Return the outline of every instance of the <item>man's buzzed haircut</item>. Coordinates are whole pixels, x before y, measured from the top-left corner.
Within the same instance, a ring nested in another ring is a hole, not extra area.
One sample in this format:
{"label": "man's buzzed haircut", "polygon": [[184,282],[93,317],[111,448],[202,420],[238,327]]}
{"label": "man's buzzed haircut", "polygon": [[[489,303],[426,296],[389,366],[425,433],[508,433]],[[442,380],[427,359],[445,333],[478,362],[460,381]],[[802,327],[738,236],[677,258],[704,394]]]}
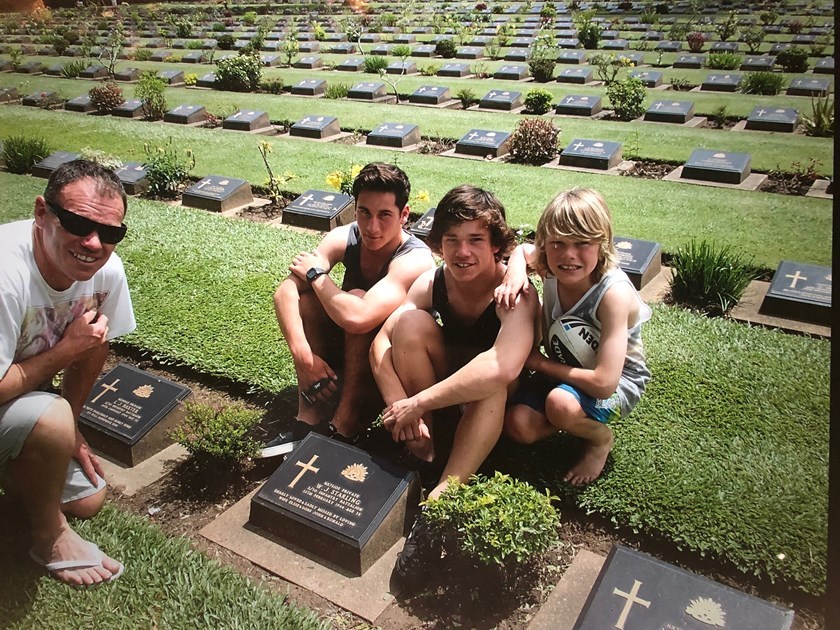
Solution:
{"label": "man's buzzed haircut", "polygon": [[127,197],[122,183],[112,170],[91,161],[79,159],[67,162],[55,169],[49,179],[43,196],[48,202],[58,204],[56,197],[65,186],[76,181],[89,178],[94,181],[97,194],[107,197],[119,197],[122,201],[125,215],[127,211]]}
{"label": "man's buzzed haircut", "polygon": [[390,192],[394,194],[397,207],[401,210],[407,205],[410,194],[411,186],[408,178],[404,171],[395,165],[383,163],[370,163],[363,168],[355,179],[352,188],[352,195],[357,199],[362,192],[370,191],[379,192]]}
{"label": "man's buzzed haircut", "polygon": [[438,203],[430,232],[426,240],[431,249],[440,255],[443,235],[455,225],[475,220],[482,220],[489,229],[492,245],[500,248],[495,258],[499,260],[508,255],[515,245],[515,234],[506,222],[506,213],[503,205],[491,192],[465,183],[449,191]]}

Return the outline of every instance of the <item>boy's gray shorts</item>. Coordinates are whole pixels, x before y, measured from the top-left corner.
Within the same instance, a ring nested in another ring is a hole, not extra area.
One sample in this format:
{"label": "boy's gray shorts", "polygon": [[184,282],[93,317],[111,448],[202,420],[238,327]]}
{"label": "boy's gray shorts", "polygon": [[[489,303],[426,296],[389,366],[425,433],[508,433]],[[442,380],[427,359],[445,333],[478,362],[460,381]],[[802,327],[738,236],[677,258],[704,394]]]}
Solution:
{"label": "boy's gray shorts", "polygon": [[[9,460],[16,458],[37,421],[47,409],[60,396],[47,392],[35,391],[21,396],[0,407],[0,480],[5,481]],[[68,468],[61,502],[65,503],[87,497],[101,490],[106,485],[105,480],[97,475],[97,485],[92,484],[83,471],[80,464],[75,458],[71,458]]]}

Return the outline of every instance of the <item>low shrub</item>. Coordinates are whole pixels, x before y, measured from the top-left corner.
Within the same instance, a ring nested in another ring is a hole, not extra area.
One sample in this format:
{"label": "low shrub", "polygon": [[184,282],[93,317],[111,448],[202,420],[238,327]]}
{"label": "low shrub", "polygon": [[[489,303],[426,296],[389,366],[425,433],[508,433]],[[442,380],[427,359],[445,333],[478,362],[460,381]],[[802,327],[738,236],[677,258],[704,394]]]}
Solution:
{"label": "low shrub", "polygon": [[137,48],[134,53],[134,59],[137,61],[149,61],[153,54],[152,50],[148,48]]}
{"label": "low shrub", "polygon": [[478,102],[478,100],[475,91],[469,88],[463,88],[456,93],[456,97],[461,103],[462,108],[466,109]]}
{"label": "low shrub", "polygon": [[693,239],[690,243],[678,249],[672,259],[673,276],[670,282],[670,299],[674,302],[700,311],[710,315],[723,315],[735,306],[750,282],[756,278],[758,274],[755,266],[741,254],[733,251],[729,245],[719,247],[704,240],[699,242]]}
{"label": "low shrub", "polygon": [[795,73],[806,72],[808,68],[808,53],[804,48],[793,46],[779,51],[776,56],[776,64],[780,65],[786,73]]}
{"label": "low shrub", "polygon": [[221,50],[232,50],[235,44],[235,39],[233,35],[229,34],[224,34],[216,37],[217,48]]}
{"label": "low shrub", "polygon": [[410,56],[411,50],[409,46],[405,44],[399,44],[394,46],[391,50],[391,54],[396,57],[401,58],[406,58]]}
{"label": "low shrub", "polygon": [[284,90],[284,84],[281,78],[278,77],[265,80],[260,85],[260,89],[265,92],[276,95],[281,94]]}
{"label": "low shrub", "polygon": [[747,46],[750,53],[758,53],[759,49],[765,38],[765,30],[761,26],[753,25],[743,30],[741,34],[741,38]]}
{"label": "low shrub", "polygon": [[364,72],[374,74],[379,74],[380,70],[384,72],[388,65],[388,60],[382,56],[372,55],[370,56],[365,56],[364,61]]}
{"label": "low shrub", "polygon": [[702,33],[698,31],[690,32],[686,37],[687,42],[690,52],[695,53],[699,53],[702,49],[707,40],[706,36]]}
{"label": "low shrub", "polygon": [[529,91],[524,100],[525,108],[527,113],[541,115],[546,113],[551,109],[553,100],[553,95],[545,89],[537,88]]}
{"label": "low shrub", "polygon": [[165,145],[153,146],[147,143],[143,146],[146,157],[144,165],[148,173],[149,186],[146,192],[147,196],[169,199],[176,198],[180,191],[182,184],[186,181],[195,165],[195,157],[189,148],[182,150],[173,146],[171,136]]}
{"label": "low shrub", "polygon": [[697,86],[691,82],[688,78],[682,77],[672,77],[670,81],[671,86],[674,91],[689,91]]}
{"label": "low shrub", "polygon": [[6,168],[10,173],[19,174],[31,174],[32,167],[51,153],[53,149],[44,138],[36,137],[27,137],[22,136],[11,136],[4,139],[2,145],[4,159]]}
{"label": "low shrub", "polygon": [[62,64],[61,73],[62,78],[78,78],[83,70],[85,70],[88,64],[85,60],[77,59],[73,59]]}
{"label": "low shrub", "polygon": [[644,100],[646,96],[646,90],[642,80],[635,77],[628,77],[621,81],[614,81],[606,86],[606,94],[617,118],[624,121],[632,120],[644,114]]}
{"label": "low shrub", "polygon": [[440,68],[440,64],[428,64],[419,68],[419,71],[422,76],[428,76],[426,77],[436,76],[438,71]]}
{"label": "low shrub", "polygon": [[235,405],[219,409],[208,405],[188,402],[185,406],[186,414],[183,423],[171,431],[171,436],[199,461],[231,465],[256,456],[261,451],[261,443],[248,435],[260,421],[262,416],[262,412]]}
{"label": "low shrub", "polygon": [[115,82],[107,82],[90,89],[88,94],[92,105],[100,112],[105,113],[110,113],[122,104],[125,100],[122,89]]}
{"label": "low shrub", "polygon": [[184,80],[185,86],[195,86],[198,79],[198,75],[194,73],[188,73],[184,75]]}
{"label": "low shrub", "polygon": [[706,62],[706,66],[711,69],[722,70],[734,70],[740,67],[741,62],[741,58],[739,55],[732,53],[725,52],[721,53],[710,53]]}
{"label": "low shrub", "polygon": [[331,83],[327,85],[325,92],[324,98],[331,99],[338,99],[345,98],[349,92],[350,86],[344,83]]}
{"label": "low shrub", "polygon": [[812,98],[812,111],[810,116],[801,113],[801,121],[807,135],[818,137],[829,137],[834,135],[835,119],[835,104],[833,99],[829,94],[822,98]]}
{"label": "low shrub", "polygon": [[143,109],[144,115],[147,120],[157,120],[162,119],[167,109],[166,94],[166,81],[159,77],[153,70],[144,72],[140,76],[134,91],[135,98],[139,99],[143,101]]}
{"label": "low shrub", "polygon": [[443,39],[438,41],[435,48],[435,54],[443,58],[455,58],[457,47],[455,43],[452,39]]}
{"label": "low shrub", "polygon": [[784,81],[784,77],[782,74],[766,71],[746,72],[741,84],[741,91],[746,94],[775,95],[781,91]]}
{"label": "low shrub", "polygon": [[535,165],[540,165],[550,161],[557,155],[557,147],[560,130],[550,120],[537,118],[527,118],[520,120],[511,136],[510,153],[512,162]]}
{"label": "low shrub", "polygon": [[217,64],[215,85],[220,89],[238,92],[256,91],[259,87],[263,68],[259,54],[255,52],[219,60]]}
{"label": "low shrub", "polygon": [[544,83],[551,81],[553,78],[554,69],[556,65],[556,61],[554,59],[546,58],[529,59],[528,64],[529,70],[535,82]]}

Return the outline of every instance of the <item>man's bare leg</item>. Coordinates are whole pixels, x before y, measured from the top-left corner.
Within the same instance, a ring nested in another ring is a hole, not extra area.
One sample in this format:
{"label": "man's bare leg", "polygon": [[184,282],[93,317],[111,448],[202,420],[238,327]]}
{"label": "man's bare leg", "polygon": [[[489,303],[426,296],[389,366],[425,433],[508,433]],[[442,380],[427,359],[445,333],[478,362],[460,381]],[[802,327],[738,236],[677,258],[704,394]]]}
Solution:
{"label": "man's bare leg", "polygon": [[333,416],[332,422],[339,434],[346,436],[354,436],[365,428],[361,419],[363,405],[379,395],[372,373],[368,358],[371,344],[379,329],[366,334],[356,335],[345,333],[344,338],[344,364],[341,389],[339,401]]}
{"label": "man's bare leg", "polygon": [[[332,345],[340,339],[336,326],[329,317],[315,294],[310,292],[300,295],[300,311],[307,341],[313,353],[323,358],[328,355]],[[306,400],[299,386],[298,393],[298,408],[297,419],[311,425],[316,425],[326,418],[327,414],[322,410],[326,405],[313,404]]]}
{"label": "man's bare leg", "polygon": [[[401,316],[392,333],[392,355],[395,370],[408,396],[412,396],[430,387],[446,376],[447,360],[442,331],[429,313],[422,311],[407,311]],[[408,441],[405,445],[411,453],[420,460],[431,462],[435,456],[433,439]],[[433,429],[433,414],[429,413],[422,418],[432,434]]]}
{"label": "man's bare leg", "polygon": [[[33,541],[32,552],[46,563],[68,560],[81,560],[90,559],[89,544],[70,528],[62,511],[60,502],[68,466],[75,444],[75,424],[69,404],[63,399],[57,399],[47,409],[34,426],[18,457],[10,461],[8,471],[11,487],[21,499],[30,521]],[[84,569],[54,571],[53,576],[61,581],[76,585],[92,585],[106,580],[119,571],[119,563],[104,555],[101,566]]]}

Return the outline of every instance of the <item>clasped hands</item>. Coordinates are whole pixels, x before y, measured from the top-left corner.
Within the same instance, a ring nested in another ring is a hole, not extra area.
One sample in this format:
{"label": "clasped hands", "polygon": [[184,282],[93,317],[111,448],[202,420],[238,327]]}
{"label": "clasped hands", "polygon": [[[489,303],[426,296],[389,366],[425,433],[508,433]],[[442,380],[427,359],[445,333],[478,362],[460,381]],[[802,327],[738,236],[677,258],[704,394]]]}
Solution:
{"label": "clasped hands", "polygon": [[424,439],[430,439],[431,435],[428,427],[422,419],[423,411],[414,398],[407,398],[395,402],[384,410],[382,414],[383,426],[391,432],[394,441],[412,441]]}

